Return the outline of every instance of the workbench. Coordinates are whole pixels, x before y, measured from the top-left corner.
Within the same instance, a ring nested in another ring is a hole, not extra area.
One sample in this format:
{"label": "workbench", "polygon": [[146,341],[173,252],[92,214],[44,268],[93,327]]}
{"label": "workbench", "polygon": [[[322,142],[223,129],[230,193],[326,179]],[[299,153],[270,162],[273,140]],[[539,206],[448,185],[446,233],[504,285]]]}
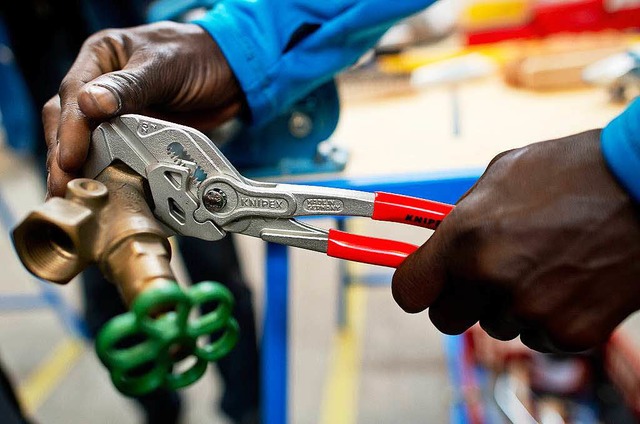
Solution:
{"label": "workbench", "polygon": [[[361,95],[342,98],[341,119],[332,140],[348,149],[351,156],[343,174],[282,178],[287,181],[369,191],[386,191],[454,203],[474,182],[492,158],[500,152],[532,143],[561,137],[603,126],[623,110],[624,105],[610,104],[604,90],[593,88],[541,93],[515,89],[504,84],[499,73],[478,80],[421,90],[404,87],[395,95],[367,96],[365,87],[361,87]],[[262,351],[264,424],[282,424],[288,422],[288,314],[289,260],[288,247],[268,243],[266,247]],[[459,342],[453,339],[447,342],[452,346]],[[349,92],[350,87],[342,87],[342,93]]]}

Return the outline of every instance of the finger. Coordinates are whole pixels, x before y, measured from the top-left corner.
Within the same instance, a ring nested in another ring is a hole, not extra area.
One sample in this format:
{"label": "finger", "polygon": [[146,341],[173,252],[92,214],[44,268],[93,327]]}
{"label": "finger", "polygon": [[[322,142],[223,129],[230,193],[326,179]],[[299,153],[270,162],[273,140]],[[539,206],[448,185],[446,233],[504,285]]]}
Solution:
{"label": "finger", "polygon": [[561,349],[556,346],[545,332],[539,329],[533,328],[526,328],[521,331],[520,338],[521,342],[526,346],[541,353],[564,353]]}
{"label": "finger", "polygon": [[158,101],[160,94],[166,91],[154,84],[155,80],[149,77],[148,67],[117,71],[102,75],[83,86],[78,95],[77,106],[71,106],[64,110],[62,119],[65,124],[59,128],[58,137],[60,141],[59,162],[62,169],[68,172],[72,172],[78,169],[85,161],[88,151],[90,136],[94,126],[92,122],[99,123],[120,114],[140,112],[146,108],[151,102]]}
{"label": "finger", "polygon": [[83,86],[79,93],[78,100],[80,108],[85,115],[95,120],[101,121],[112,117],[117,114],[138,113],[154,104],[165,103],[175,97],[173,91],[176,86],[168,76],[174,75],[158,71],[167,67],[158,61],[157,55],[149,55],[143,50],[133,54],[122,68],[101,74]]}
{"label": "finger", "polygon": [[480,319],[480,326],[488,335],[497,340],[506,341],[512,340],[518,337],[521,331],[521,324],[509,314],[497,313]]}
{"label": "finger", "polygon": [[57,131],[60,119],[61,108],[59,95],[56,95],[46,102],[42,110],[42,121],[44,132],[45,142],[49,152],[55,147],[57,146]]}
{"label": "finger", "polygon": [[76,177],[74,174],[68,173],[60,169],[58,165],[57,161],[52,161],[52,163],[48,173],[47,180],[47,188],[46,199],[56,196],[64,196],[66,189],[67,183]]}
{"label": "finger", "polygon": [[499,160],[504,156],[516,149],[511,149],[502,152],[497,155],[490,161],[482,175],[478,178],[470,188],[460,197],[456,203],[457,204],[459,203],[467,197],[473,192],[486,176],[489,169]]}
{"label": "finger", "polygon": [[153,87],[151,83],[145,79],[144,73],[139,72],[122,70],[109,73],[101,76],[88,83],[81,89],[78,99],[80,108],[85,115],[96,120],[104,120],[119,114],[138,112],[146,108],[149,104],[150,91],[159,91],[159,87]]}
{"label": "finger", "polygon": [[447,256],[446,241],[448,237],[446,219],[427,241],[415,252],[406,258],[394,273],[392,281],[392,294],[395,301],[406,313],[417,313],[423,311],[435,301],[445,286],[447,275],[445,260]]}
{"label": "finger", "polygon": [[66,173],[60,169],[57,159],[59,147],[57,141],[57,135],[61,109],[60,102],[60,98],[57,94],[49,100],[44,106],[42,112],[42,119],[45,141],[47,148],[46,166],[47,172],[46,192],[45,199],[46,200],[54,196],[63,196],[65,192],[67,182],[73,178],[73,175]]}
{"label": "finger", "polygon": [[467,283],[456,282],[454,283],[447,283],[447,287],[429,308],[429,315],[430,319],[437,329],[446,334],[453,335],[461,334],[472,326],[477,323],[481,316],[485,315],[489,302],[488,298],[478,290],[478,286],[471,286]]}
{"label": "finger", "polygon": [[629,314],[621,307],[603,308],[601,304],[594,304],[590,307],[569,306],[548,321],[545,327],[552,343],[560,350],[566,352],[580,352],[603,345],[608,339],[615,329]]}
{"label": "finger", "polygon": [[90,142],[91,132],[93,128],[91,123],[79,110],[75,101],[72,104],[62,105],[62,111],[60,117],[60,123],[57,131],[58,149],[56,161],[61,170],[68,173],[73,173],[78,171],[84,163],[86,159]]}
{"label": "finger", "polygon": [[[59,148],[57,160],[61,170],[70,173],[78,170],[84,162],[88,149],[92,125],[88,117],[79,109],[78,96],[85,83],[93,80],[106,72],[110,72],[121,67],[121,58],[117,52],[122,49],[112,48],[105,48],[105,45],[114,46],[118,43],[114,38],[103,36],[97,36],[84,43],[76,59],[61,84],[59,92],[61,109],[56,137]],[[107,44],[106,39],[112,40]]]}

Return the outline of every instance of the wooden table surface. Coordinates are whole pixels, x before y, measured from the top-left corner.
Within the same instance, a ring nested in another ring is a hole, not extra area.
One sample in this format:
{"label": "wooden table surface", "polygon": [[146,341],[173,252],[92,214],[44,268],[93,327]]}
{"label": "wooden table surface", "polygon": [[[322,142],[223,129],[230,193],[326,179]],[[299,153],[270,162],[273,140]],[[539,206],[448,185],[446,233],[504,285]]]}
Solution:
{"label": "wooden table surface", "polygon": [[340,121],[333,137],[336,143],[347,148],[350,156],[344,176],[362,176],[484,168],[495,155],[505,150],[535,142],[556,138],[603,126],[623,110],[625,105],[611,104],[604,89],[590,88],[542,93],[511,87],[504,83],[501,74],[497,73],[453,86],[441,86],[422,89],[409,89],[406,84],[397,83],[397,95],[391,90],[385,93],[370,82],[368,87],[339,84],[342,100]]}

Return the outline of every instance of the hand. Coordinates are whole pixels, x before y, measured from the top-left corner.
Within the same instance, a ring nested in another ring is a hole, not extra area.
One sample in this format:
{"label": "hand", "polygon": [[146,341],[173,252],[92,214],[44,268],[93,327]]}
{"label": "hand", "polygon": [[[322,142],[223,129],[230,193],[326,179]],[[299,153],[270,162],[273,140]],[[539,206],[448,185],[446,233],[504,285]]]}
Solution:
{"label": "hand", "polygon": [[407,312],[416,313],[428,308],[431,321],[441,331],[448,334],[460,334],[479,321],[482,328],[495,339],[508,340],[519,337],[524,344],[538,351],[582,351],[602,344],[626,317],[640,308],[640,215],[637,208],[609,172],[600,151],[600,131],[591,131],[562,139],[534,144],[501,154],[492,161],[480,179],[459,201],[456,207],[424,245],[398,268],[393,278],[392,291],[396,302]]}
{"label": "hand", "polygon": [[208,33],[195,24],[164,22],[123,29],[111,29],[98,32],[86,40],[74,63],[61,83],[59,94],[48,101],[43,109],[42,117],[48,150],[47,165],[48,171],[47,196],[63,195],[68,181],[76,177],[86,158],[92,130],[101,122],[119,114],[140,113],[184,124],[203,130],[210,129],[238,114],[243,106],[243,96],[234,75],[217,45]]}

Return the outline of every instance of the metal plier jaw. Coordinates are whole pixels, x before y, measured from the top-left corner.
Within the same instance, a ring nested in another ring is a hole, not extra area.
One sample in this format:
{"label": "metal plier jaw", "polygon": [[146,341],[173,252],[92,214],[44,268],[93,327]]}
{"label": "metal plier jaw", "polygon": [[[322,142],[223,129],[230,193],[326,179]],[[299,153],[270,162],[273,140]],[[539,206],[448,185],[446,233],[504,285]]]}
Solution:
{"label": "metal plier jaw", "polygon": [[[452,206],[436,202],[385,193],[373,193],[333,188],[264,182],[247,179],[238,172],[208,137],[193,128],[140,115],[126,114],[115,118],[98,126],[94,132],[84,172],[86,177],[93,178],[113,162],[123,162],[148,181],[154,205],[154,215],[174,233],[212,241],[222,239],[228,231],[260,238],[264,240],[327,253],[333,256],[394,267],[417,247],[405,243],[375,239],[317,228],[295,220],[296,216],[359,216],[382,220],[406,223],[434,229],[451,210]],[[372,255],[370,249],[380,251]]]}

